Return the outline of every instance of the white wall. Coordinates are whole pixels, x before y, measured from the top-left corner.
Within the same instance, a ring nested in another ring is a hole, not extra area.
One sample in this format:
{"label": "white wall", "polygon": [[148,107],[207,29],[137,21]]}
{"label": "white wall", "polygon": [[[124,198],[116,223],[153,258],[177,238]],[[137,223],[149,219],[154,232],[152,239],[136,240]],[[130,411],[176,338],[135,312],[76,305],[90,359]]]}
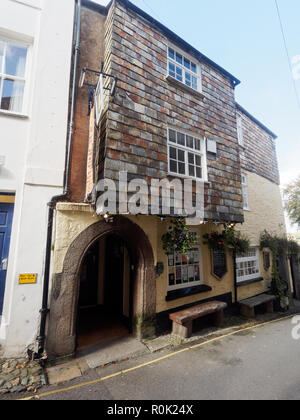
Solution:
{"label": "white wall", "polygon": [[[5,166],[0,171],[0,192],[16,192],[16,200],[6,285],[3,316],[0,328],[0,342],[3,348],[5,357],[20,356],[26,351],[26,347],[35,344],[39,324],[41,303],[48,211],[47,204],[53,196],[62,193],[66,143],[73,27],[74,11],[74,0],[0,0],[0,37],[4,35],[27,42],[29,47],[26,107],[22,116],[8,115],[0,111],[0,155],[6,157]],[[38,273],[38,283],[34,285],[18,285],[18,276],[23,273]]]}

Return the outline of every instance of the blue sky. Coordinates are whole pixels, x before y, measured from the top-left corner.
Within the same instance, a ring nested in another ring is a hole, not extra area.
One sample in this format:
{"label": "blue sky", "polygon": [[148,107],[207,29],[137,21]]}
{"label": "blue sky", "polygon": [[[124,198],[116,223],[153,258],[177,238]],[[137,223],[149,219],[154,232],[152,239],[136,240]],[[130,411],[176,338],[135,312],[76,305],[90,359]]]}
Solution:
{"label": "blue sky", "polygon": [[[278,135],[277,146],[282,185],[300,175],[300,108],[297,102],[292,76],[285,50],[275,3],[275,0],[212,0],[208,1],[197,0],[130,0],[135,4],[163,23],[196,48],[230,72],[243,82],[236,89],[236,100],[251,113]],[[278,0],[289,51],[291,59],[300,55],[300,0]],[[300,77],[294,81],[300,98]],[[105,0],[97,0],[98,3],[107,4]]]}

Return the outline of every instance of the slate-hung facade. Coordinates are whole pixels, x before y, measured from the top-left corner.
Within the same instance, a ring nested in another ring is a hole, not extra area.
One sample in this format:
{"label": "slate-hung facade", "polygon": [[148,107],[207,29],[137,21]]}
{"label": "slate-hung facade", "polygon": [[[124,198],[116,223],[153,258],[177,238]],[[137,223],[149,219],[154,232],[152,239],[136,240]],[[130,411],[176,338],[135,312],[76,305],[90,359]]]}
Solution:
{"label": "slate-hung facade", "polygon": [[[213,275],[211,251],[202,242],[203,235],[218,229],[217,223],[234,222],[240,230],[253,229],[247,199],[252,207],[257,205],[251,194],[255,177],[263,180],[264,194],[269,194],[271,203],[276,195],[277,217],[283,217],[279,196],[278,177],[274,139],[267,129],[237,106],[235,99],[235,87],[240,83],[237,79],[128,1],[116,0],[106,9],[84,0],[82,11],[80,71],[85,66],[117,78],[115,94],[108,99],[98,127],[94,127],[94,108],[89,118],[86,113],[89,96],[88,88],[79,89],[72,152],[69,202],[57,203],[54,239],[52,289],[47,338],[47,350],[50,357],[74,353],[84,334],[84,319],[101,320],[116,319],[116,326],[123,325],[127,333],[133,331],[140,337],[152,336],[168,326],[168,314],[174,310],[215,298],[233,304],[236,294],[234,266],[231,254],[226,255],[226,273],[221,279]],[[162,248],[162,236],[167,230],[171,219],[145,215],[109,215],[108,220],[96,216],[94,204],[91,200],[92,186],[104,178],[119,180],[119,171],[127,171],[129,179],[142,178],[148,181],[170,177],[200,179],[205,182],[205,223],[191,228],[197,233],[199,241],[187,258],[181,255],[168,258]],[[256,256],[258,245],[256,231],[251,240],[253,248],[248,257],[250,270],[243,270],[244,265],[239,266],[240,285],[238,298],[255,295],[268,288],[271,272],[262,268],[262,256],[258,252],[258,267]],[[277,220],[271,230],[277,230]],[[255,218],[260,218],[253,207]]]}

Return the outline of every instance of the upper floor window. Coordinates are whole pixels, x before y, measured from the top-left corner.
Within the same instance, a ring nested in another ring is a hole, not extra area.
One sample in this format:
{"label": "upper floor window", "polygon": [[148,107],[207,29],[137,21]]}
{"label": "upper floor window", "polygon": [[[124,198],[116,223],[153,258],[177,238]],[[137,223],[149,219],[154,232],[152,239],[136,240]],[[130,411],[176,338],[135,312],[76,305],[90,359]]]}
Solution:
{"label": "upper floor window", "polygon": [[185,55],[181,52],[172,47],[168,47],[168,75],[174,78],[180,82],[193,89],[197,91],[201,92],[202,88],[201,83],[201,74],[200,65],[195,62],[197,61]]}
{"label": "upper floor window", "polygon": [[207,177],[206,170],[206,154],[204,138],[197,138],[169,128],[168,133],[168,141],[169,163],[169,173],[173,175],[188,177],[204,180],[205,181]]}
{"label": "upper floor window", "polygon": [[1,40],[0,38],[0,109],[6,111],[18,113],[22,113],[23,111],[26,70],[26,65],[28,48],[9,41]]}
{"label": "upper floor window", "polygon": [[243,206],[244,210],[249,210],[249,202],[248,193],[247,180],[247,176],[244,174],[242,174],[242,184],[243,202]]}
{"label": "upper floor window", "polygon": [[243,126],[243,122],[242,117],[238,115],[237,118],[237,128],[238,138],[238,142],[240,146],[244,146],[244,137]]}

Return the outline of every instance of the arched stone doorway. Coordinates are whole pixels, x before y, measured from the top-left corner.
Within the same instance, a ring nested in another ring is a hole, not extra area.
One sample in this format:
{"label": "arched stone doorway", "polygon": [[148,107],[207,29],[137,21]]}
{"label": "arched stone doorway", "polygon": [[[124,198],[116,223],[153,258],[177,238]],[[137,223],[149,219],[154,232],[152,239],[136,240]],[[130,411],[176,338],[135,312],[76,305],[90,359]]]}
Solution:
{"label": "arched stone doorway", "polygon": [[80,270],[85,254],[95,242],[108,235],[117,235],[125,242],[130,254],[133,267],[132,278],[132,323],[135,334],[140,338],[152,335],[155,322],[156,304],[156,281],[153,251],[147,236],[139,226],[123,216],[114,216],[112,224],[101,221],[90,226],[77,237],[70,246],[65,257],[62,273],[54,274],[50,305],[50,309],[46,347],[47,352],[49,357],[56,357],[74,354],[76,349],[76,327],[80,280]]}

